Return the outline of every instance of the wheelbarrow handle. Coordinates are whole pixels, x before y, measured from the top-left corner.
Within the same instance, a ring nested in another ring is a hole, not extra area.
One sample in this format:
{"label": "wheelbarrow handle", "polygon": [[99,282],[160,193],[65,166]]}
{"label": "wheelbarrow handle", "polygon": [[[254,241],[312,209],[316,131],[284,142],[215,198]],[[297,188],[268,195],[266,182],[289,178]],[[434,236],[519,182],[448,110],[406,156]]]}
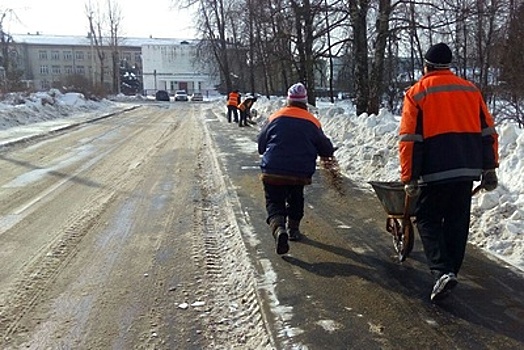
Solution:
{"label": "wheelbarrow handle", "polygon": [[411,220],[410,219],[410,215],[409,210],[411,203],[412,198],[409,195],[405,194],[404,206],[403,221]]}

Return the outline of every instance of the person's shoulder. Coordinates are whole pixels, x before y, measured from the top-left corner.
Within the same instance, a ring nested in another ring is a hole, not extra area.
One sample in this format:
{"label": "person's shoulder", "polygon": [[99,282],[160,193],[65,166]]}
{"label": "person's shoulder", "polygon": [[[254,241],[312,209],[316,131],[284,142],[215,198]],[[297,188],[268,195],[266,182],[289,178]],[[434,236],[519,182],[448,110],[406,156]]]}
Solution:
{"label": "person's shoulder", "polygon": [[445,84],[452,80],[454,80],[457,76],[448,70],[444,71],[433,71],[426,74],[419,79],[411,88],[413,90],[418,91],[422,89],[426,89],[429,87]]}
{"label": "person's shoulder", "polygon": [[406,88],[404,94],[407,95],[412,95],[421,90],[425,85],[425,83],[423,79],[425,77],[423,77],[417,81],[410,86]]}
{"label": "person's shoulder", "polygon": [[465,78],[455,75],[455,79],[459,82],[460,82],[465,85],[468,85],[476,88],[476,85],[471,81]]}

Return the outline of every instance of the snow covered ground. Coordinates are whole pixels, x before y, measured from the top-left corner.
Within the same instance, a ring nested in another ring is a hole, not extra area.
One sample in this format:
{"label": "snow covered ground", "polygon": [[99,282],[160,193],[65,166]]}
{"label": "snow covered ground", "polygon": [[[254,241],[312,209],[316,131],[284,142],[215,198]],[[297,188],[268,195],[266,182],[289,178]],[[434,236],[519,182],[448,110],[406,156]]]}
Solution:
{"label": "snow covered ground", "polygon": [[[473,197],[472,218],[470,242],[478,246],[503,260],[508,264],[524,271],[524,132],[511,123],[505,123],[497,126],[500,148],[499,188],[492,192],[482,192]],[[356,115],[355,110],[349,101],[342,101],[334,103],[319,102],[313,111],[319,118],[322,123],[324,131],[340,149],[335,153],[344,174],[367,190],[373,192],[367,181],[397,181],[400,175],[397,150],[399,117],[383,110],[377,115]],[[129,103],[122,103],[116,101],[136,101],[140,103],[141,98],[118,98],[114,101],[104,100],[99,102],[87,101],[81,95],[71,93],[62,95],[56,89],[46,93],[32,94],[26,97],[16,94],[5,96],[5,100],[0,102],[0,147],[14,139],[59,128],[91,118],[97,118],[130,107]],[[255,103],[259,122],[284,104],[285,100],[281,98],[266,99],[262,97]],[[225,106],[225,98],[214,101],[208,101],[218,114],[224,114]]]}

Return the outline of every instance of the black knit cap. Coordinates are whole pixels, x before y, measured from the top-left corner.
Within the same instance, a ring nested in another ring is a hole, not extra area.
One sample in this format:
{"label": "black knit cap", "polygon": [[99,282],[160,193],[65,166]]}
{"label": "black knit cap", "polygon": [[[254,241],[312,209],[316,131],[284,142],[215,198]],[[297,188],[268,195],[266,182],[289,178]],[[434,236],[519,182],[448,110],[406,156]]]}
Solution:
{"label": "black knit cap", "polygon": [[440,68],[444,69],[445,68],[449,68],[452,60],[452,53],[449,47],[444,43],[439,43],[430,47],[424,56],[425,62],[428,65],[438,69]]}

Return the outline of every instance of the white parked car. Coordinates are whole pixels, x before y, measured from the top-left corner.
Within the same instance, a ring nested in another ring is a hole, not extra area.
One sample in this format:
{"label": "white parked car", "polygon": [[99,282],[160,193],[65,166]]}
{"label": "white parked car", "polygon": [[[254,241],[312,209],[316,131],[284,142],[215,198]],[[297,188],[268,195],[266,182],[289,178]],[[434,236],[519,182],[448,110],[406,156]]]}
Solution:
{"label": "white parked car", "polygon": [[177,90],[175,93],[174,97],[174,101],[188,101],[188,96],[186,91],[184,90]]}

